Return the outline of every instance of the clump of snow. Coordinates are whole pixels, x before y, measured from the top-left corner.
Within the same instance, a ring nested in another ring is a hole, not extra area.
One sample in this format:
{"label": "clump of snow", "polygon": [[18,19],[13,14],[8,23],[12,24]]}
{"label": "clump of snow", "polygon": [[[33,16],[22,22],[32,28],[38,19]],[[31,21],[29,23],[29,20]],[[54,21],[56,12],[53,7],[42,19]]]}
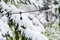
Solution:
{"label": "clump of snow", "polygon": [[8,33],[11,37],[13,35],[12,32],[12,31],[9,27],[9,25],[4,22],[4,21],[0,19],[0,32],[4,35]]}
{"label": "clump of snow", "polygon": [[0,4],[2,8],[2,10],[7,10],[7,12],[15,13],[16,11],[16,13],[20,11],[20,10],[15,7],[17,6],[12,5],[8,5],[3,1],[1,2],[0,3]]}
{"label": "clump of snow", "polygon": [[2,36],[2,33],[0,31],[0,40],[6,40],[6,38]]}
{"label": "clump of snow", "polygon": [[25,36],[29,38],[32,38],[32,40],[49,40],[46,38],[47,37],[37,31],[31,30],[30,28],[26,28],[28,29],[24,30]]}
{"label": "clump of snow", "polygon": [[9,22],[8,18],[4,15],[5,16],[1,17],[1,21],[2,19],[4,23],[8,23]]}

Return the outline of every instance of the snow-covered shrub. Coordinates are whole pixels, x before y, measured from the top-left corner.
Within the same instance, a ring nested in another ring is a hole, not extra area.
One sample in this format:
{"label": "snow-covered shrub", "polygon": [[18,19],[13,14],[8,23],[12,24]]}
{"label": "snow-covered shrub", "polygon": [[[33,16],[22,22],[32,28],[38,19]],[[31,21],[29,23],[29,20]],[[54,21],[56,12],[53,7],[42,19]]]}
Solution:
{"label": "snow-covered shrub", "polygon": [[[37,40],[48,40],[48,38],[43,34],[45,31],[44,27],[35,16],[29,13],[22,13],[26,11],[24,10],[23,10],[19,8],[18,8],[15,6],[11,4],[7,5],[9,4],[7,4],[3,1],[1,1],[0,4],[0,35],[1,35],[0,39],[5,40],[10,40],[8,39],[13,40],[17,39],[15,40],[19,40],[19,35],[23,35],[24,36],[28,39]],[[15,1],[16,1],[17,0],[15,0]],[[15,38],[15,39],[14,39],[14,38]]]}

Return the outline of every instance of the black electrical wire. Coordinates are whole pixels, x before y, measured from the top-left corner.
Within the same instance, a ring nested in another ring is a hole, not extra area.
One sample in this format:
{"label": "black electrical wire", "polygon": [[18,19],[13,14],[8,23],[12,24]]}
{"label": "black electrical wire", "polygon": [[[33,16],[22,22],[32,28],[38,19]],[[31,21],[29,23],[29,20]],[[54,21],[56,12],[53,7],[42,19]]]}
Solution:
{"label": "black electrical wire", "polygon": [[[15,14],[19,14],[24,13],[33,12],[40,11],[38,10],[33,10],[31,11],[21,12],[21,11],[18,13],[13,13],[9,15]],[[5,14],[0,14],[1,15],[7,15]]]}

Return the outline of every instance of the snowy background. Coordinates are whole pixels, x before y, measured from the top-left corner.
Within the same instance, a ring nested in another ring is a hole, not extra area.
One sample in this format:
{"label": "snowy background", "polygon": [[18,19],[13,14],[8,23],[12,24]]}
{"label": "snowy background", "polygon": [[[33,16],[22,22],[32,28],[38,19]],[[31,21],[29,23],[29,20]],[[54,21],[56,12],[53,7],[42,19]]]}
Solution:
{"label": "snowy background", "polygon": [[60,20],[59,22],[60,16],[60,0],[0,0],[0,40],[60,40]]}

